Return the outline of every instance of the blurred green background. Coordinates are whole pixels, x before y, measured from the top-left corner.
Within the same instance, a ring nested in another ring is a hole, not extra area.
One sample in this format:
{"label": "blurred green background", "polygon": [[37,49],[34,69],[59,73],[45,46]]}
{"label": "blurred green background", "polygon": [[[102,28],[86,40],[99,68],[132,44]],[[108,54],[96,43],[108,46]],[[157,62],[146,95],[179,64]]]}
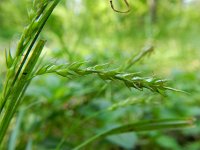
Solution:
{"label": "blurred green background", "polygon": [[[157,0],[129,0],[131,8],[131,12],[126,14],[122,14],[112,11],[108,0],[98,0],[94,1],[90,0],[62,0],[50,18],[43,32],[41,37],[47,40],[43,61],[48,62],[65,62],[86,61],[93,65],[97,64],[110,63],[113,68],[118,67],[129,59],[131,55],[137,55],[145,46],[154,45],[154,52],[133,66],[129,71],[132,72],[140,72],[144,76],[157,76],[162,78],[169,79],[169,86],[189,92],[190,95],[168,91],[165,96],[152,93],[147,90],[142,91],[130,90],[119,83],[106,83],[97,77],[93,76],[69,79],[66,79],[52,75],[47,75],[35,78],[29,88],[19,111],[18,115],[14,118],[7,136],[6,140],[11,142],[13,133],[17,135],[15,149],[38,149],[45,150],[54,149],[62,141],[61,149],[69,149],[101,131],[118,125],[141,120],[180,117],[197,117],[197,123],[196,128],[173,131],[158,131],[139,133],[132,133],[110,136],[95,142],[86,147],[87,150],[94,150],[97,146],[99,150],[144,150],[148,149],[157,150],[173,149],[174,150],[200,150],[200,93],[200,4],[199,0],[188,1],[174,0],[161,1]],[[2,86],[6,71],[4,54],[4,50],[10,48],[14,54],[19,37],[25,26],[29,23],[31,14],[32,1],[28,0],[1,0],[0,3],[0,80],[0,93],[2,90]],[[139,104],[126,106],[110,111],[103,111],[112,104],[128,99],[132,99],[140,102]],[[122,10],[126,9],[123,2],[115,0],[115,6]],[[5,147],[11,148],[8,143]]]}

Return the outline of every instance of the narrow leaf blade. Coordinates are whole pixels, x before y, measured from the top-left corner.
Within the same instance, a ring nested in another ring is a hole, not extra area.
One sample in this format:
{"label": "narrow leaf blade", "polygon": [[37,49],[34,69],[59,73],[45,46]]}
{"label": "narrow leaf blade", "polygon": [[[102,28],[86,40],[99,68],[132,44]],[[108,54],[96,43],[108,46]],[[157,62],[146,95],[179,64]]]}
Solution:
{"label": "narrow leaf blade", "polygon": [[124,125],[118,127],[104,132],[96,135],[87,140],[73,149],[74,150],[78,150],[84,147],[90,143],[100,138],[103,138],[109,135],[125,133],[130,132],[138,132],[147,131],[158,130],[175,129],[179,129],[183,128],[192,127],[194,126],[195,119],[193,118],[180,119],[175,118],[177,119],[165,119],[157,120],[143,121],[136,123],[132,123]]}

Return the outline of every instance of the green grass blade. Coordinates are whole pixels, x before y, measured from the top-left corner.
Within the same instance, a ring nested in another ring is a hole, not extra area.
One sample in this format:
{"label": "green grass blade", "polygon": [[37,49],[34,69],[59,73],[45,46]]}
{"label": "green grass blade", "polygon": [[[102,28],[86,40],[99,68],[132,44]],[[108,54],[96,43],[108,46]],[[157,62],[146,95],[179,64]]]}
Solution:
{"label": "green grass blade", "polygon": [[24,113],[24,111],[22,108],[19,112],[17,120],[15,127],[14,127],[9,141],[8,150],[15,150],[17,139],[20,131],[20,127]]}
{"label": "green grass blade", "polygon": [[24,150],[32,150],[32,141],[31,137],[28,141],[27,146],[26,144],[26,149]]}
{"label": "green grass blade", "polygon": [[[21,55],[23,53],[24,49],[22,45],[23,45],[24,40],[23,35],[20,40],[22,42],[19,42],[18,47],[17,54],[15,59],[18,61],[21,61],[20,65],[16,72],[16,73],[9,89],[6,93],[3,99],[0,104],[0,113],[1,113],[7,101],[10,94],[13,89],[12,89],[16,83],[25,64],[29,56],[31,51],[37,40],[43,28],[47,21],[54,9],[56,7],[60,0],[55,0],[43,16],[38,25],[38,29],[35,34],[35,35],[32,40],[30,40],[31,42],[28,48],[25,53],[25,55],[22,60],[19,59],[18,55]],[[30,28],[30,29],[28,28],[27,30],[31,30],[31,28],[33,26],[29,26]],[[38,16],[37,15],[35,19],[37,19]],[[18,65],[18,63],[13,64],[16,65]],[[43,9],[42,13],[44,11]],[[25,34],[24,36],[27,34],[23,33]],[[13,67],[16,68],[16,66]],[[21,47],[21,52],[20,50]],[[22,46],[19,46],[20,45]]]}
{"label": "green grass blade", "polygon": [[6,108],[5,113],[2,120],[1,119],[0,126],[1,130],[0,135],[0,143],[1,143],[3,139],[9,124],[13,116],[17,109],[17,108],[21,101],[23,97],[23,95],[27,86],[30,82],[30,78],[32,74],[33,69],[40,55],[46,41],[40,40],[36,46],[24,69],[18,81],[17,82],[15,87],[13,87],[12,95],[9,98],[11,99],[8,99],[9,101],[7,109]]}
{"label": "green grass blade", "polygon": [[187,119],[163,119],[159,120],[143,121],[136,123],[132,123],[124,125],[121,126],[104,132],[96,135],[87,140],[73,149],[73,150],[77,150],[81,149],[92,142],[100,138],[106,137],[106,136],[115,134],[119,134],[129,132],[138,132],[147,131],[158,130],[175,129],[179,129],[189,127],[193,127],[195,119],[193,118],[189,118]]}

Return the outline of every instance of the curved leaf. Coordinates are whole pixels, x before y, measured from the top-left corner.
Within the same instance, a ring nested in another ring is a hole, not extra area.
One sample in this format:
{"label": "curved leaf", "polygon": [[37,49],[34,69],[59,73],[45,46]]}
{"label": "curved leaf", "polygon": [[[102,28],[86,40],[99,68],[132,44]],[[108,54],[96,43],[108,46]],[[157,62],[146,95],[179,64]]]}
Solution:
{"label": "curved leaf", "polygon": [[195,119],[194,118],[190,118],[182,119],[177,118],[175,119],[165,119],[157,120],[143,121],[136,123],[132,123],[120,126],[109,130],[96,135],[87,140],[73,149],[74,150],[78,150],[84,147],[90,143],[100,138],[101,138],[105,137],[109,135],[125,133],[130,132],[138,132],[155,130],[159,130],[174,129],[179,129],[189,127],[193,127]]}

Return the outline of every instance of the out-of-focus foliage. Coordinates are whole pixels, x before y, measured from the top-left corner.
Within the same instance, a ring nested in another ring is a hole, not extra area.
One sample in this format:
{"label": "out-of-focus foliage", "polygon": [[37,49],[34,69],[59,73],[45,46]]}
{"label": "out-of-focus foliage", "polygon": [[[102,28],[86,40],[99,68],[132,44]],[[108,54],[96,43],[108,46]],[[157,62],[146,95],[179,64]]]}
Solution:
{"label": "out-of-focus foliage", "polygon": [[[143,72],[141,74],[161,76],[169,79],[171,86],[189,92],[190,95],[168,91],[165,96],[157,94],[153,94],[146,90],[142,92],[123,88],[120,82],[107,84],[99,78],[91,76],[86,76],[82,78],[77,78],[72,80],[52,75],[47,75],[35,78],[29,88],[20,111],[14,120],[10,132],[18,131],[16,143],[16,149],[25,149],[25,147],[36,149],[52,149],[61,145],[61,149],[69,149],[80,143],[85,139],[105,129],[109,129],[122,124],[140,120],[166,118],[193,116],[197,118],[197,127],[193,129],[188,129],[181,131],[157,131],[146,133],[131,133],[111,136],[93,143],[85,149],[92,149],[97,146],[100,149],[117,149],[120,147],[124,149],[155,149],[196,150],[200,149],[200,127],[199,122],[200,112],[199,108],[200,102],[200,45],[199,41],[200,37],[200,17],[199,10],[200,4],[197,0],[191,3],[183,3],[177,0],[157,1],[157,10],[155,16],[150,15],[149,1],[145,0],[137,0],[129,2],[132,10],[127,14],[120,14],[115,12],[110,8],[109,1],[103,0],[94,1],[90,0],[63,0],[54,12],[47,24],[42,36],[48,41],[46,47],[45,54],[45,62],[61,62],[88,61],[87,63],[91,65],[109,63],[117,67],[121,66],[132,56],[137,55],[143,47],[149,44],[153,44],[155,48],[154,52],[147,58],[135,64],[128,70],[134,72]],[[4,79],[4,49],[9,46],[12,52],[15,49],[16,43],[23,28],[28,22],[31,11],[32,1],[24,0],[1,0],[0,5],[0,61],[1,65],[0,90]],[[124,104],[117,107],[120,101],[126,101],[127,105]],[[115,5],[121,7],[123,3],[118,4],[115,0]],[[19,125],[14,127],[16,121]],[[13,138],[7,137],[11,142]],[[152,17],[156,17],[155,21]]]}

